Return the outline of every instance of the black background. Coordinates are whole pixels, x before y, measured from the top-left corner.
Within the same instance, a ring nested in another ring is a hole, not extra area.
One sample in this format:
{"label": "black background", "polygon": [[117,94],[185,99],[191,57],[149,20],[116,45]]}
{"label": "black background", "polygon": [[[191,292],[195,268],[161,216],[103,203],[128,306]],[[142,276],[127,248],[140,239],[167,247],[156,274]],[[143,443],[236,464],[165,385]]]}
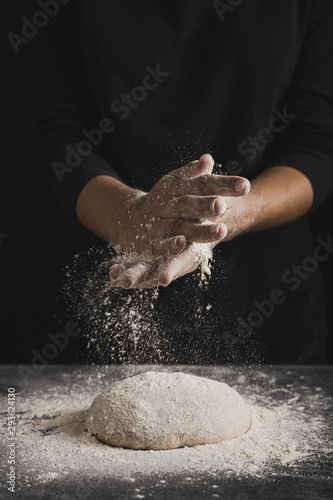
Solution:
{"label": "black background", "polygon": [[[68,248],[68,241],[71,227],[64,217],[41,179],[38,171],[31,162],[29,152],[32,106],[28,84],[22,66],[24,48],[21,44],[20,54],[15,54],[6,36],[9,31],[19,33],[22,22],[20,18],[24,15],[20,2],[3,0],[1,7],[2,74],[1,81],[2,98],[1,119],[3,128],[1,146],[0,217],[0,240],[1,352],[0,363],[31,363],[31,348],[40,349],[47,341],[47,334],[56,328],[54,321],[55,301],[64,271],[64,266],[71,263],[71,252]],[[333,234],[333,195],[324,205],[311,216],[311,225],[314,237],[322,236],[325,240],[329,234]],[[330,362],[333,362],[333,255],[329,260],[322,264],[327,292],[330,328],[329,353]],[[64,325],[72,318],[63,318]],[[59,357],[54,362],[61,362]]]}

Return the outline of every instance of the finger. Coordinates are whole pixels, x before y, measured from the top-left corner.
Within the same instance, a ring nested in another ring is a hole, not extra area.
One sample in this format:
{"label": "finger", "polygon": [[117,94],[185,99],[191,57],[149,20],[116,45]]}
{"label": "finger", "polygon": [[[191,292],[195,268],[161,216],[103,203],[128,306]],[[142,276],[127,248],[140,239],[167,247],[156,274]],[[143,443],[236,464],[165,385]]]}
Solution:
{"label": "finger", "polygon": [[217,242],[223,240],[226,236],[228,231],[226,224],[222,223],[214,224],[190,223],[184,223],[179,226],[182,233],[185,237],[188,242],[204,243]]}
{"label": "finger", "polygon": [[157,285],[157,280],[152,280],[152,276],[154,275],[154,271],[158,264],[156,261],[149,263],[144,261],[144,259],[159,255],[167,257],[180,252],[186,247],[186,240],[184,236],[177,236],[164,239],[160,238],[152,241],[149,249],[142,257],[142,261],[127,268],[121,264],[114,265],[110,270],[110,279],[112,287],[124,288],[128,289],[129,288],[140,287],[145,288]]}
{"label": "finger", "polygon": [[141,282],[148,278],[149,274],[151,274],[154,266],[153,264],[145,262],[141,262],[134,265],[125,271],[121,277],[121,279],[115,284],[119,287],[122,287],[126,289],[133,288]]}
{"label": "finger", "polygon": [[220,196],[201,196],[185,195],[174,199],[165,206],[164,214],[162,218],[172,218],[195,219],[215,217],[223,215],[227,209],[227,202]]}
{"label": "finger", "polygon": [[116,282],[122,274],[126,271],[126,267],[124,265],[120,264],[115,264],[110,268],[109,275],[111,283]]}
{"label": "finger", "polygon": [[180,234],[176,236],[171,238],[163,239],[162,238],[153,240],[150,246],[150,255],[155,256],[161,255],[168,256],[181,252],[186,246],[186,238]]}
{"label": "finger", "polygon": [[249,180],[245,178],[236,176],[205,175],[193,179],[189,179],[188,182],[182,185],[182,194],[208,196],[216,195],[225,196],[231,196],[236,197],[245,195],[249,193],[251,185]]}
{"label": "finger", "polygon": [[131,289],[138,288],[152,288],[158,286],[157,277],[157,271],[160,265],[156,260],[152,262],[147,262],[143,261],[135,264],[126,270],[126,271],[120,278],[113,286],[119,288]]}
{"label": "finger", "polygon": [[210,154],[204,154],[198,161],[194,161],[182,167],[171,172],[170,175],[184,180],[200,176],[206,174],[211,174],[214,166],[214,160]]}
{"label": "finger", "polygon": [[130,289],[150,289],[158,286],[157,279],[156,277],[155,279],[151,280],[146,280],[146,279],[134,284],[129,288],[125,288],[120,282],[118,282],[114,285],[112,285],[113,288]]}
{"label": "finger", "polygon": [[182,252],[177,255],[172,257],[165,263],[161,267],[158,273],[158,284],[165,287],[171,283],[175,279],[187,273],[191,272],[198,267],[200,263],[200,259],[195,250],[193,245],[189,244]]}
{"label": "finger", "polygon": [[163,222],[163,230],[164,234],[182,234],[186,238],[187,242],[206,243],[221,241],[227,236],[227,226],[222,221],[215,224],[206,224],[198,222],[194,222],[171,219],[165,219]]}

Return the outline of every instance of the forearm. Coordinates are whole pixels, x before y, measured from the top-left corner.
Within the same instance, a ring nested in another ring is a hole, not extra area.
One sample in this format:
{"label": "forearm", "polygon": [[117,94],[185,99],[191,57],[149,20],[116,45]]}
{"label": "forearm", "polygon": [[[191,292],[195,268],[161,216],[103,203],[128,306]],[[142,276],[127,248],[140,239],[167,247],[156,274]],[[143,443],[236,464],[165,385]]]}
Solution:
{"label": "forearm", "polygon": [[224,238],[228,230],[223,222],[208,224],[199,224],[199,218],[213,218],[224,213],[227,207],[225,197],[241,197],[250,190],[250,184],[247,179],[231,176],[226,177],[212,174],[214,162],[210,154],[205,154],[197,161],[192,162],[163,176],[148,193],[131,188],[111,176],[99,175],[89,181],[81,191],[76,204],[76,215],[81,224],[91,232],[115,246],[141,254],[148,253],[168,254],[187,242],[204,243],[216,242]]}
{"label": "forearm", "polygon": [[79,195],[76,205],[76,214],[79,221],[83,226],[97,236],[109,242],[114,246],[121,245],[122,247],[124,227],[126,226],[124,219],[126,212],[126,207],[131,200],[140,195],[141,191],[133,189],[116,179],[110,176],[99,175],[95,177],[86,184]]}
{"label": "forearm", "polygon": [[[312,205],[313,197],[312,185],[306,176],[299,171],[290,167],[280,166],[271,168],[265,171],[252,181],[250,193],[243,197],[225,197],[229,208],[220,220],[227,225],[228,231],[226,240],[231,239],[244,232],[251,232],[270,228],[291,222],[306,214]],[[90,180],[82,190],[78,198],[76,206],[76,212],[79,222],[94,234],[116,246],[122,246],[124,238],[124,229],[127,225],[125,218],[127,213],[126,207],[130,201],[143,193],[129,187],[113,177],[101,175]]]}
{"label": "forearm", "polygon": [[251,182],[251,190],[249,194],[241,198],[231,198],[226,200],[229,204],[229,208],[222,219],[226,224],[228,228],[228,233],[225,239],[229,240],[244,232],[253,232],[283,225],[293,221],[301,217],[307,213],[311,207],[313,200],[313,188],[308,178],[301,172],[293,168],[285,166],[277,166],[266,170]]}

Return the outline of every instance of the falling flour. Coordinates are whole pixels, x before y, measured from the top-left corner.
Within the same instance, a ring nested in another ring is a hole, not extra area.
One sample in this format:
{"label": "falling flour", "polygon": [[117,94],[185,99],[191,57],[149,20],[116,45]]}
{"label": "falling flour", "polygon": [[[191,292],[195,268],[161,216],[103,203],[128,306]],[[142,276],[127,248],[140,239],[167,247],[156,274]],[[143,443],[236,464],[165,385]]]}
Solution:
{"label": "falling flour", "polygon": [[[196,249],[199,266],[199,271],[191,274],[185,296],[178,294],[176,301],[183,302],[182,314],[178,316],[180,324],[172,324],[174,303],[170,304],[170,310],[163,313],[156,306],[160,293],[160,288],[127,290],[112,287],[109,278],[109,271],[112,264],[133,265],[139,261],[136,253],[116,253],[112,247],[101,249],[92,249],[85,254],[77,254],[67,272],[63,295],[66,301],[67,314],[78,323],[85,343],[85,352],[78,353],[78,359],[88,363],[170,363],[179,363],[176,353],[177,347],[177,329],[186,331],[195,314],[195,324],[199,328],[201,316],[207,305],[202,298],[208,286],[208,280],[212,266],[212,250],[209,244],[192,244]],[[189,353],[197,348],[193,344],[188,346]],[[170,338],[172,327],[176,333]]]}

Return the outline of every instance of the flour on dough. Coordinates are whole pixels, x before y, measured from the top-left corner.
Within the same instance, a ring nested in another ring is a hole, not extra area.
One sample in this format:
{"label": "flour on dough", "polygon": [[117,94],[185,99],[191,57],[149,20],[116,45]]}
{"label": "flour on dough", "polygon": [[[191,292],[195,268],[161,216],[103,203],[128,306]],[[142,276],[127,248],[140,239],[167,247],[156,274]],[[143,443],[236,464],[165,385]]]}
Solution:
{"label": "flour on dough", "polygon": [[96,397],[88,411],[86,423],[87,429],[101,441],[109,445],[127,448],[158,450],[217,443],[221,441],[236,438],[247,431],[251,425],[250,411],[242,398],[234,389],[223,383],[210,379],[179,372],[172,373],[149,371],[117,382],[104,392]]}

